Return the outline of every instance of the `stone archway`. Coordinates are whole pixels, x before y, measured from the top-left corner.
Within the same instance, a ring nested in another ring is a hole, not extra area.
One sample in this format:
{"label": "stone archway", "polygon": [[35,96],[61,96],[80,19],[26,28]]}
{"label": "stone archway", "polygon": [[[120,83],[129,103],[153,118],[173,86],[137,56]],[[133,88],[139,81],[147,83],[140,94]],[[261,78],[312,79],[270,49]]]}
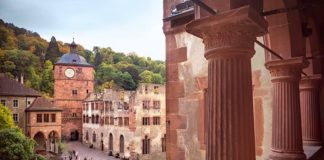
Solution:
{"label": "stone archway", "polygon": [[120,153],[124,153],[124,136],[122,135],[120,135],[119,146],[119,151]]}
{"label": "stone archway", "polygon": [[49,143],[48,147],[48,151],[56,153],[58,153],[58,147],[59,137],[60,139],[58,132],[53,130],[53,131],[50,132],[48,136],[48,145]]}
{"label": "stone archway", "polygon": [[70,139],[71,141],[75,141],[79,140],[79,134],[78,130],[75,130],[71,132],[70,135]]}
{"label": "stone archway", "polygon": [[109,137],[109,150],[111,150],[112,152],[113,148],[113,136],[110,132]]}
{"label": "stone archway", "polygon": [[36,142],[35,150],[38,151],[46,151],[46,140],[45,135],[41,132],[37,132],[34,136],[33,138]]}

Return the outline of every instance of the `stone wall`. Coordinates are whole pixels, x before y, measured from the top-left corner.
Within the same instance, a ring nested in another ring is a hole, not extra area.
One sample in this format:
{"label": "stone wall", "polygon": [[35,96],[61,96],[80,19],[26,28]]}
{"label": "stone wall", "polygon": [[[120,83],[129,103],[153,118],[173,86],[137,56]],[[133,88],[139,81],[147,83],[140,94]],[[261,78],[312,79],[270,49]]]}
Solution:
{"label": "stone wall", "polygon": [[[6,106],[11,110],[13,114],[18,114],[18,122],[15,123],[25,132],[26,130],[26,120],[25,109],[29,107],[31,107],[30,106],[36,98],[37,97],[20,97],[6,96],[2,96],[1,95],[0,100],[5,100],[6,102]],[[18,100],[18,107],[13,107],[13,100]]]}
{"label": "stone wall", "polygon": [[[86,98],[87,94],[94,91],[94,72],[93,67],[85,66],[78,66],[70,65],[72,66],[62,65],[55,65],[54,70],[54,95],[55,103],[54,101],[55,106],[59,107],[59,108],[63,109],[62,116],[62,134],[64,138],[70,139],[71,132],[78,131],[80,140],[82,136],[82,101]],[[75,75],[71,78],[67,78],[64,73],[67,68],[71,68],[75,71]],[[72,94],[72,90],[77,90],[77,94],[75,95]]]}

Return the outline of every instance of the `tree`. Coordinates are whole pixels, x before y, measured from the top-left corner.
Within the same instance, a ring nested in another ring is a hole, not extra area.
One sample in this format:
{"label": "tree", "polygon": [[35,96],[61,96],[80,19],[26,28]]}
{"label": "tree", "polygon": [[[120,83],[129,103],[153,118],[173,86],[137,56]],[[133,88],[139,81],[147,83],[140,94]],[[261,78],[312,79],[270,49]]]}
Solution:
{"label": "tree", "polygon": [[118,72],[118,74],[114,81],[115,82],[120,86],[126,90],[132,90],[136,89],[136,84],[132,78],[132,76],[127,72],[121,73],[123,72]]}
{"label": "tree", "polygon": [[14,128],[15,126],[12,116],[12,114],[8,107],[4,106],[1,103],[0,105],[0,130],[8,128]]}
{"label": "tree", "polygon": [[161,75],[156,73],[154,73],[152,77],[152,83],[157,84],[163,84],[163,79]]}
{"label": "tree", "polygon": [[50,95],[48,96],[52,96],[53,94],[53,86],[54,88],[53,83],[54,79],[53,72],[53,63],[52,65],[51,61],[47,60],[44,65],[44,70],[42,74],[41,86],[40,87],[41,91],[46,93]]}
{"label": "tree", "polygon": [[0,145],[0,159],[21,160],[27,160],[34,159],[35,156],[34,149],[35,142],[32,140],[28,138],[17,128],[8,128],[0,130],[0,140],[1,138]]}
{"label": "tree", "polygon": [[142,72],[139,76],[141,78],[141,82],[144,83],[152,83],[153,81],[153,72],[146,70]]}
{"label": "tree", "polygon": [[49,60],[53,63],[55,63],[59,60],[57,59],[63,55],[60,51],[59,48],[59,47],[54,36],[52,36],[51,40],[48,46],[45,57],[45,60]]}
{"label": "tree", "polygon": [[42,157],[36,154],[35,155],[34,148],[35,142],[31,139],[25,136],[20,129],[16,126],[15,125],[13,120],[11,111],[6,107],[1,104],[0,105],[0,140],[1,138],[0,145],[0,160],[8,160],[6,159],[15,160],[35,160],[37,156],[38,160]]}

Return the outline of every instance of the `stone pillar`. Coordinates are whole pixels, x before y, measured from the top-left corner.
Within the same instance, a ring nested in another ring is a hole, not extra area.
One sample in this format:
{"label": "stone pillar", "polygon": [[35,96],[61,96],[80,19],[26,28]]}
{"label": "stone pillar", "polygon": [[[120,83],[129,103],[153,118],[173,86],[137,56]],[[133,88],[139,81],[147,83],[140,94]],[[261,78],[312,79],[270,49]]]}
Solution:
{"label": "stone pillar", "polygon": [[186,31],[203,39],[205,46],[205,56],[208,61],[208,107],[207,105],[208,118],[206,121],[207,147],[206,156],[207,160],[255,160],[255,148],[253,114],[251,68],[251,58],[254,54],[254,42],[257,36],[261,36],[266,32],[267,24],[265,20],[252,7],[247,6],[240,8],[224,12],[214,16],[196,20],[188,24]]}
{"label": "stone pillar", "polygon": [[319,92],[320,87],[321,75],[315,75],[311,76],[303,77],[300,82],[300,102],[301,108],[302,130],[302,138],[305,145],[322,145],[321,133],[320,118]]}
{"label": "stone pillar", "polygon": [[272,105],[273,109],[272,118],[272,145],[271,150],[270,159],[275,160],[304,160],[306,159],[305,155],[303,151],[302,136],[301,121],[300,102],[299,95],[299,82],[301,75],[302,69],[308,65],[307,61],[303,58],[298,57],[285,60],[276,60],[265,63],[268,70],[269,68],[271,75],[271,80],[273,84],[273,89],[272,94],[273,100]]}

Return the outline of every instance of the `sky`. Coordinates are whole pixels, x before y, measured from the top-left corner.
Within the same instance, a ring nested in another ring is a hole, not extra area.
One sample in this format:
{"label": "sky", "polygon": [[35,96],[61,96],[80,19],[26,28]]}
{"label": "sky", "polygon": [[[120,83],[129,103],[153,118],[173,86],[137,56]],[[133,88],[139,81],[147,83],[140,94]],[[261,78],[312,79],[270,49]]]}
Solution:
{"label": "sky", "polygon": [[80,44],[87,49],[92,50],[93,46],[106,47],[111,47],[114,51],[127,53],[131,52],[135,52],[140,56],[151,57],[152,59],[165,60],[165,40],[162,28],[163,23],[162,20],[163,4],[162,0],[0,0],[0,18],[7,22],[15,24],[17,26],[39,33],[44,38],[49,41],[52,36],[61,41],[71,43],[74,34],[76,44]]}

